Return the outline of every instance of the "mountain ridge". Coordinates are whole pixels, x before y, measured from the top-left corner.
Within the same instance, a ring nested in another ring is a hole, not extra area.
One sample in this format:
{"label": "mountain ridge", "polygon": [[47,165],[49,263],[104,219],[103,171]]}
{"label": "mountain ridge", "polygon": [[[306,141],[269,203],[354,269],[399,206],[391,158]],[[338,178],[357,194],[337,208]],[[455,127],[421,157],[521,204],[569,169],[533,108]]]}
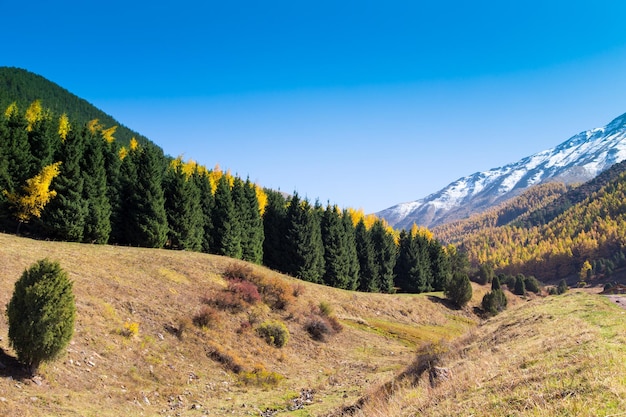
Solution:
{"label": "mountain ridge", "polygon": [[442,189],[421,199],[396,205],[376,213],[395,228],[410,228],[413,223],[427,227],[433,227],[450,221],[462,219],[483,211],[518,195],[523,191],[534,185],[551,181],[558,181],[569,184],[586,182],[613,165],[626,159],[626,114],[622,114],[603,127],[587,130],[573,136],[557,146],[526,157],[516,162],[460,178]]}

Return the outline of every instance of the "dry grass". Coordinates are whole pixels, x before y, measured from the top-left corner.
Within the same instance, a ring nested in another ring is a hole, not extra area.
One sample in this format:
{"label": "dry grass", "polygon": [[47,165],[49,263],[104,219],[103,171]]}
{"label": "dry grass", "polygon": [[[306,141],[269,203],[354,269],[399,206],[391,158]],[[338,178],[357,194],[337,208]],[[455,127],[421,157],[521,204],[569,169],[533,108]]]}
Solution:
{"label": "dry grass", "polygon": [[[77,319],[74,336],[66,353],[58,361],[43,365],[40,378],[28,379],[14,362],[7,338],[6,320],[0,322],[0,415],[23,416],[148,416],[255,415],[268,408],[285,409],[304,392],[313,392],[313,402],[303,409],[286,413],[295,416],[323,415],[343,404],[355,402],[366,391],[394,378],[413,358],[416,346],[423,342],[461,335],[476,324],[471,308],[458,311],[449,309],[437,296],[365,294],[339,290],[298,281],[258,266],[243,265],[251,270],[262,297],[270,301],[243,305],[242,311],[210,310],[206,325],[196,326],[192,320],[204,311],[206,300],[224,293],[229,287],[223,273],[232,268],[233,260],[204,254],[161,250],[37,241],[0,234],[0,306],[9,302],[14,283],[25,269],[38,260],[46,257],[59,262],[73,280],[77,306]],[[304,328],[312,306],[329,303],[343,330],[325,342],[313,341]],[[254,330],[266,320],[284,322],[290,334],[289,342],[281,349],[269,346]],[[476,295],[473,305],[478,305],[482,296]]]}
{"label": "dry grass", "polygon": [[564,416],[623,416],[626,407],[626,313],[603,296],[580,292],[572,292],[562,296],[536,299],[499,315],[457,341],[438,357],[438,365],[449,368],[452,377],[433,387],[425,374],[415,383],[406,378],[398,382],[392,395],[381,398],[380,389],[372,391],[371,399],[349,415],[360,416],[525,416],[541,417]]}

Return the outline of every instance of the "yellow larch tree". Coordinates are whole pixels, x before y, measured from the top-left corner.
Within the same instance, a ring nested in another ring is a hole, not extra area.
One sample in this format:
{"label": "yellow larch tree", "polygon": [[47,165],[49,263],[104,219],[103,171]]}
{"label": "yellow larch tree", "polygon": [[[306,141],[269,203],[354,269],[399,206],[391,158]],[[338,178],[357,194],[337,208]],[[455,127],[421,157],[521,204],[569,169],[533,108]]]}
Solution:
{"label": "yellow larch tree", "polygon": [[43,119],[43,111],[40,100],[34,100],[28,108],[26,112],[25,117],[27,121],[27,125],[26,130],[30,132],[33,130],[33,126],[39,121]]}
{"label": "yellow larch tree", "polygon": [[70,124],[69,119],[66,113],[63,113],[59,118],[59,124],[58,133],[60,137],[63,142],[66,140],[68,134],[71,129],[71,125]]}
{"label": "yellow larch tree", "polygon": [[57,162],[44,167],[39,174],[32,178],[27,180],[22,193],[20,194],[16,192],[11,193],[6,190],[2,191],[7,197],[8,201],[16,208],[16,217],[19,222],[18,227],[18,233],[22,223],[28,222],[31,218],[35,217],[39,218],[43,209],[52,198],[56,196],[56,191],[50,189],[51,182],[59,173],[59,167],[62,162]]}
{"label": "yellow larch tree", "polygon": [[107,129],[102,129],[101,134],[103,138],[107,143],[111,143],[115,141],[114,135],[117,129],[117,126],[113,126]]}

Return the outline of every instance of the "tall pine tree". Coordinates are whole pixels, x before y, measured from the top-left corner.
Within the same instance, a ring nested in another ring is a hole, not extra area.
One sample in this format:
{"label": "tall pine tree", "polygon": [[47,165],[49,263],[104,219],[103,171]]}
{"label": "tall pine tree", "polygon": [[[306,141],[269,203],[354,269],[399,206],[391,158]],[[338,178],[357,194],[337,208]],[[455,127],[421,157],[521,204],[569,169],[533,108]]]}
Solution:
{"label": "tall pine tree", "polygon": [[242,258],[241,236],[241,232],[238,215],[233,199],[232,192],[229,180],[226,175],[222,175],[217,182],[217,187],[215,193],[215,205],[212,216],[213,230],[213,243],[214,241],[213,253],[238,259]]}
{"label": "tall pine tree", "polygon": [[[126,158],[130,157],[136,171],[136,180],[134,184],[127,184],[129,195],[127,196],[128,210],[124,214],[128,219],[127,239],[129,244],[145,247],[156,248],[162,248],[166,244],[168,231],[167,216],[165,210],[165,200],[162,185],[162,178],[165,167],[165,162],[161,151],[155,147],[147,145],[130,153]],[[127,177],[126,181],[131,180]]]}
{"label": "tall pine tree", "polygon": [[358,290],[366,292],[380,292],[379,270],[375,258],[374,249],[370,233],[367,229],[363,218],[361,218],[357,224],[355,230],[355,239],[357,254],[359,265],[359,275]]}
{"label": "tall pine tree", "polygon": [[60,173],[53,181],[51,186],[57,193],[56,197],[52,199],[42,214],[41,221],[48,236],[54,239],[69,241],[82,242],[89,210],[88,203],[84,197],[84,178],[81,168],[81,162],[84,156],[85,148],[83,133],[72,128],[62,143],[55,158],[61,162]]}
{"label": "tall pine tree", "polygon": [[285,262],[287,225],[286,221],[287,215],[287,202],[284,196],[280,192],[266,189],[265,191],[268,198],[263,217],[264,238],[263,245],[263,264],[270,268],[287,273],[287,267]]}
{"label": "tall pine tree", "polygon": [[84,178],[83,197],[86,201],[87,205],[87,211],[83,236],[84,242],[104,244],[108,242],[111,231],[111,207],[107,193],[107,174],[105,166],[105,144],[104,140],[85,129],[84,132],[86,144],[81,169]]}
{"label": "tall pine tree", "polygon": [[175,159],[171,164],[166,173],[164,183],[165,207],[169,228],[168,237],[169,245],[173,248],[194,251],[200,251],[202,246],[203,228],[203,218],[200,203],[200,191],[190,175],[183,170],[183,162],[179,159]]}
{"label": "tall pine tree", "polygon": [[389,233],[381,220],[376,220],[372,226],[371,231],[371,236],[375,257],[375,261],[379,266],[377,281],[380,291],[390,293],[394,291],[394,269],[396,261],[397,251],[397,247],[393,236]]}

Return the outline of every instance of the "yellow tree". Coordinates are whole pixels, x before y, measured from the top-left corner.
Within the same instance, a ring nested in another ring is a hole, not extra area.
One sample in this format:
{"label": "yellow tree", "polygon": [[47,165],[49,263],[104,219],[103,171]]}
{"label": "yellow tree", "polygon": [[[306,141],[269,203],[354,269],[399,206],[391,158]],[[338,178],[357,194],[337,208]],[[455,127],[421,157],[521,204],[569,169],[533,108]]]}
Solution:
{"label": "yellow tree", "polygon": [[71,127],[67,114],[63,113],[60,117],[59,120],[59,124],[58,133],[62,141],[65,141],[69,132],[71,128]]}
{"label": "yellow tree", "polygon": [[3,191],[8,200],[16,209],[16,217],[19,223],[17,231],[18,235],[22,223],[28,222],[31,218],[35,217],[39,218],[43,209],[50,200],[57,195],[56,191],[50,189],[51,182],[59,173],[59,167],[62,162],[56,162],[43,168],[39,174],[32,178],[27,180],[22,194],[15,193],[11,193],[6,190]]}

